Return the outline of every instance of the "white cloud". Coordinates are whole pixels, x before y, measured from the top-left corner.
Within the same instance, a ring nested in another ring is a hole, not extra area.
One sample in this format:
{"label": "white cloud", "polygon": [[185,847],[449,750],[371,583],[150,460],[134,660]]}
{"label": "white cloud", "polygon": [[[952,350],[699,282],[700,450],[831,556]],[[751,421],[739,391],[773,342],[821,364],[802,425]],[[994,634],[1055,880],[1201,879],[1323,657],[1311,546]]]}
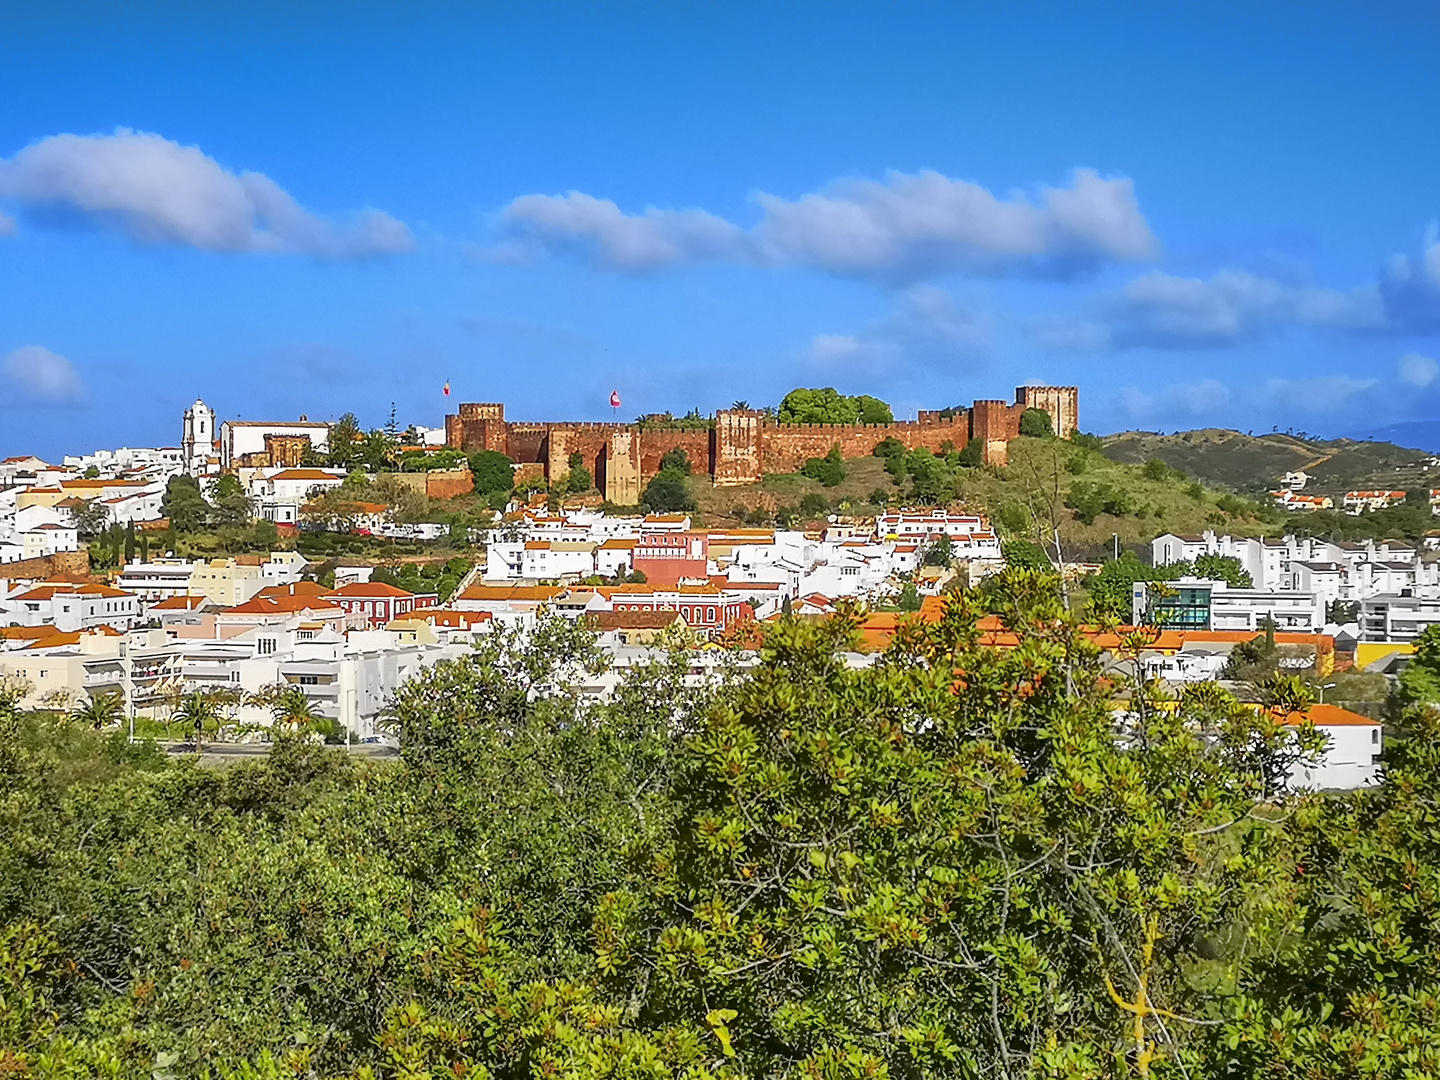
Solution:
{"label": "white cloud", "polygon": [[[742,230],[722,219],[701,210],[672,211],[649,208],[641,215],[625,215],[614,202],[573,191],[564,196],[527,195],[511,202],[503,212],[503,219],[520,227],[535,254],[548,247],[579,243],[592,244],[600,261],[609,268],[631,271],[649,270],[675,263],[741,257],[745,246]],[[515,250],[513,245],[501,248],[501,255]]]}
{"label": "white cloud", "polygon": [[38,216],[69,214],[116,225],[140,242],[179,244],[216,252],[289,252],[336,258],[356,258],[403,251],[414,246],[406,225],[378,210],[358,211],[341,225],[310,214],[270,178],[258,172],[232,172],[194,146],[183,146],[159,135],[120,128],[111,135],[54,135],[33,143],[7,160],[0,159],[0,198],[13,199]]}
{"label": "white cloud", "polygon": [[1231,387],[1214,378],[1171,385],[1150,392],[1133,387],[1120,390],[1116,400],[1117,412],[1128,421],[1139,423],[1156,421],[1182,426],[1207,421],[1231,427],[1238,423],[1237,416],[1280,415],[1290,417],[1340,414],[1362,406],[1366,394],[1379,384],[1377,379],[1334,374],[1292,379],[1277,378]]}
{"label": "white cloud", "polygon": [[1413,386],[1422,388],[1431,385],[1440,373],[1440,364],[1433,358],[1411,351],[1401,357],[1397,366],[1398,373],[1401,380]]}
{"label": "white cloud", "polygon": [[810,359],[816,366],[833,368],[846,365],[873,373],[917,365],[955,369],[973,367],[989,350],[993,333],[992,320],[988,313],[957,305],[949,293],[931,286],[915,286],[902,293],[894,310],[870,326],[852,335],[822,334],[811,340]]}
{"label": "white cloud", "polygon": [[721,260],[808,266],[843,275],[911,282],[947,270],[989,275],[1014,271],[1061,277],[1103,261],[1132,261],[1152,258],[1158,245],[1138,207],[1130,179],[1103,177],[1091,169],[1076,169],[1067,187],[1040,187],[1033,196],[1019,191],[1000,199],[980,185],[927,170],[913,175],[891,171],[883,181],[847,180],[793,200],[758,192],[762,220],[749,232],[703,210],[670,211],[650,208],[638,215],[625,214],[614,202],[573,191],[563,196],[526,195],[511,202],[500,216],[515,236],[497,249],[498,257],[512,257],[517,245],[536,254],[580,244],[591,249],[600,264],[619,270],[649,270],[685,262]]}
{"label": "white cloud", "polygon": [[1157,417],[1172,418],[1177,416],[1189,419],[1215,413],[1229,405],[1232,399],[1231,390],[1217,380],[1208,379],[1193,383],[1175,384],[1152,394],[1132,387],[1121,389],[1119,396],[1119,406],[1122,413],[1132,420],[1143,421]]}
{"label": "white cloud", "polygon": [[41,346],[31,345],[18,348],[6,355],[0,365],[0,380],[11,389],[20,403],[33,404],[63,404],[77,402],[83,398],[84,388],[78,372],[67,358]]}
{"label": "white cloud", "polygon": [[1376,291],[1362,288],[1348,293],[1327,289],[1291,286],[1244,271],[1222,270],[1208,279],[1178,277],[1158,270],[1146,273],[1093,303],[1093,315],[1083,318],[1058,316],[1037,321],[1031,332],[1037,341],[1051,347],[1082,351],[1137,347],[1198,349],[1225,348],[1275,334],[1287,326],[1299,324],[1357,330],[1379,328],[1385,322]]}
{"label": "white cloud", "polygon": [[1433,221],[1427,228],[1418,256],[1414,260],[1403,254],[1392,255],[1380,282],[1379,289],[1391,324],[1399,330],[1424,333],[1440,331],[1440,227]]}
{"label": "white cloud", "polygon": [[1331,413],[1341,411],[1351,405],[1353,399],[1379,384],[1376,378],[1359,379],[1346,375],[1327,375],[1298,379],[1269,379],[1263,385],[1261,396],[1272,404],[1307,413]]}

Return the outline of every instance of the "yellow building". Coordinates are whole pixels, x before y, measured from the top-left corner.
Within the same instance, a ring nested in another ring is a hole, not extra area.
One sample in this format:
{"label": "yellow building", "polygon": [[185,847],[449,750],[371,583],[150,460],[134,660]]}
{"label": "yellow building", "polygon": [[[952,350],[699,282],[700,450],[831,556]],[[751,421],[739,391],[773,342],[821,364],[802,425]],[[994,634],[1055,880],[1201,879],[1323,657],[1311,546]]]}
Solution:
{"label": "yellow building", "polygon": [[188,595],[203,596],[216,605],[228,608],[244,603],[257,595],[267,583],[262,577],[259,558],[242,556],[236,559],[216,559],[197,563],[190,577]]}

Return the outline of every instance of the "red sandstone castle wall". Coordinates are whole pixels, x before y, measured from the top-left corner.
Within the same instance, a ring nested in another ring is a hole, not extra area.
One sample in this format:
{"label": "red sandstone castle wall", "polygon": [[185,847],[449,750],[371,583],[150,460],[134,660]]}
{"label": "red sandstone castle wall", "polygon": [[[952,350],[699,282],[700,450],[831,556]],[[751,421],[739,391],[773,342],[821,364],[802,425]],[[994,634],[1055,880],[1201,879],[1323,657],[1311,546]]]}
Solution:
{"label": "red sandstone castle wall", "polygon": [[[974,401],[972,408],[945,419],[936,411],[921,412],[918,419],[885,425],[783,425],[763,422],[758,411],[717,411],[714,431],[640,430],[629,424],[605,423],[562,424],[505,422],[503,404],[462,403],[458,414],[446,417],[447,445],[470,452],[482,449],[497,449],[519,464],[539,464],[553,482],[567,471],[569,455],[577,452],[603,491],[613,486],[629,491],[632,471],[647,481],[659,471],[661,457],[671,449],[683,448],[696,472],[707,471],[719,485],[755,482],[766,472],[795,472],[808,458],[824,456],[837,443],[844,458],[866,457],[885,438],[895,438],[909,449],[963,449],[971,440],[983,443],[986,464],[1004,465],[1006,443],[1019,435],[1019,419],[1027,407],[1040,407],[1051,413],[1057,431],[1066,434],[1078,428],[1078,391],[1072,387],[1017,387],[1015,404],[996,399]],[[623,464],[606,465],[618,452],[612,438],[619,433],[630,436]]]}
{"label": "red sandstone castle wall", "polygon": [[808,458],[825,456],[834,444],[839,444],[842,458],[857,458],[871,454],[875,446],[887,438],[896,438],[909,449],[925,448],[938,453],[949,443],[957,450],[965,446],[969,438],[965,417],[961,415],[949,421],[919,422],[904,421],[886,425],[794,425],[764,424],[761,429],[763,468],[764,472],[793,472],[801,468]]}
{"label": "red sandstone castle wall", "polygon": [[708,430],[660,430],[640,432],[640,468],[642,476],[647,479],[658,473],[662,456],[675,448],[684,450],[695,474],[708,474],[712,472],[712,433]]}

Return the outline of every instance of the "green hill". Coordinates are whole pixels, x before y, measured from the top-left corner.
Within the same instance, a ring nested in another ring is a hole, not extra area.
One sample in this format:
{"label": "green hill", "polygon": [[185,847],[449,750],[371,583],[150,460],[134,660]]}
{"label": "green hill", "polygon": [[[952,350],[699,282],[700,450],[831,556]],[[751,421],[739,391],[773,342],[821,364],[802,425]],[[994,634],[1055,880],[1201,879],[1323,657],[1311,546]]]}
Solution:
{"label": "green hill", "polygon": [[1305,490],[1334,496],[1352,488],[1403,488],[1420,486],[1440,473],[1428,469],[1426,452],[1383,442],[1314,439],[1280,433],[1253,436],[1227,429],[1204,429],[1167,435],[1132,430],[1104,438],[1106,456],[1118,462],[1138,464],[1155,458],[1206,483],[1253,495],[1275,488],[1284,472],[1303,470],[1314,478]]}

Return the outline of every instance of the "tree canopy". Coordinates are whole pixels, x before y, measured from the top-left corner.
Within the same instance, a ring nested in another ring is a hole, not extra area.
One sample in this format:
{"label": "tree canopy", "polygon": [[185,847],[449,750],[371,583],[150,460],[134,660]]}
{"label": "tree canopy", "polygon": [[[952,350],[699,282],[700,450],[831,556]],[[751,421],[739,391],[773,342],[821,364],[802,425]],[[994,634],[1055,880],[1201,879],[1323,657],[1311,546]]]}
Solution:
{"label": "tree canopy", "polygon": [[493,450],[485,450],[470,454],[469,464],[472,475],[474,490],[486,495],[500,493],[508,496],[514,487],[514,470],[512,461],[504,454]]}
{"label": "tree canopy", "polygon": [[781,423],[851,424],[855,423],[882,424],[893,422],[893,415],[887,403],[868,395],[848,396],[839,394],[833,387],[816,389],[799,388],[791,391],[781,402],[778,417]]}
{"label": "tree canopy", "polygon": [[1054,435],[1053,423],[1050,414],[1045,410],[1038,408],[1032,407],[1026,409],[1021,415],[1019,422],[1019,435],[1029,437],[1050,437]]}
{"label": "tree canopy", "polygon": [[[1432,802],[1440,775],[1440,712],[1418,703],[1402,707],[1404,734],[1375,789],[1318,797],[1289,789],[1286,769],[1317,748],[1315,733],[1203,683],[1172,696],[1108,663],[1061,609],[1054,576],[1013,568],[949,600],[938,622],[905,622],[876,662],[854,665],[858,613],[817,621],[785,616],[765,629],[756,662],[695,681],[684,653],[628,670],[609,701],[580,692],[605,662],[582,624],[543,616],[528,633],[499,627],[463,658],[434,665],[400,688],[388,711],[403,744],[399,760],[369,764],[282,733],[264,760],[209,770],[62,714],[17,713],[15,685],[0,686],[0,1060],[13,1076],[375,1080],[434,1078],[968,1078],[1042,1080],[1428,1077],[1440,1070],[1440,842]],[[1022,643],[1008,652],[984,644],[979,619],[997,617]],[[1137,634],[1118,646],[1122,661],[1147,643]]]}

